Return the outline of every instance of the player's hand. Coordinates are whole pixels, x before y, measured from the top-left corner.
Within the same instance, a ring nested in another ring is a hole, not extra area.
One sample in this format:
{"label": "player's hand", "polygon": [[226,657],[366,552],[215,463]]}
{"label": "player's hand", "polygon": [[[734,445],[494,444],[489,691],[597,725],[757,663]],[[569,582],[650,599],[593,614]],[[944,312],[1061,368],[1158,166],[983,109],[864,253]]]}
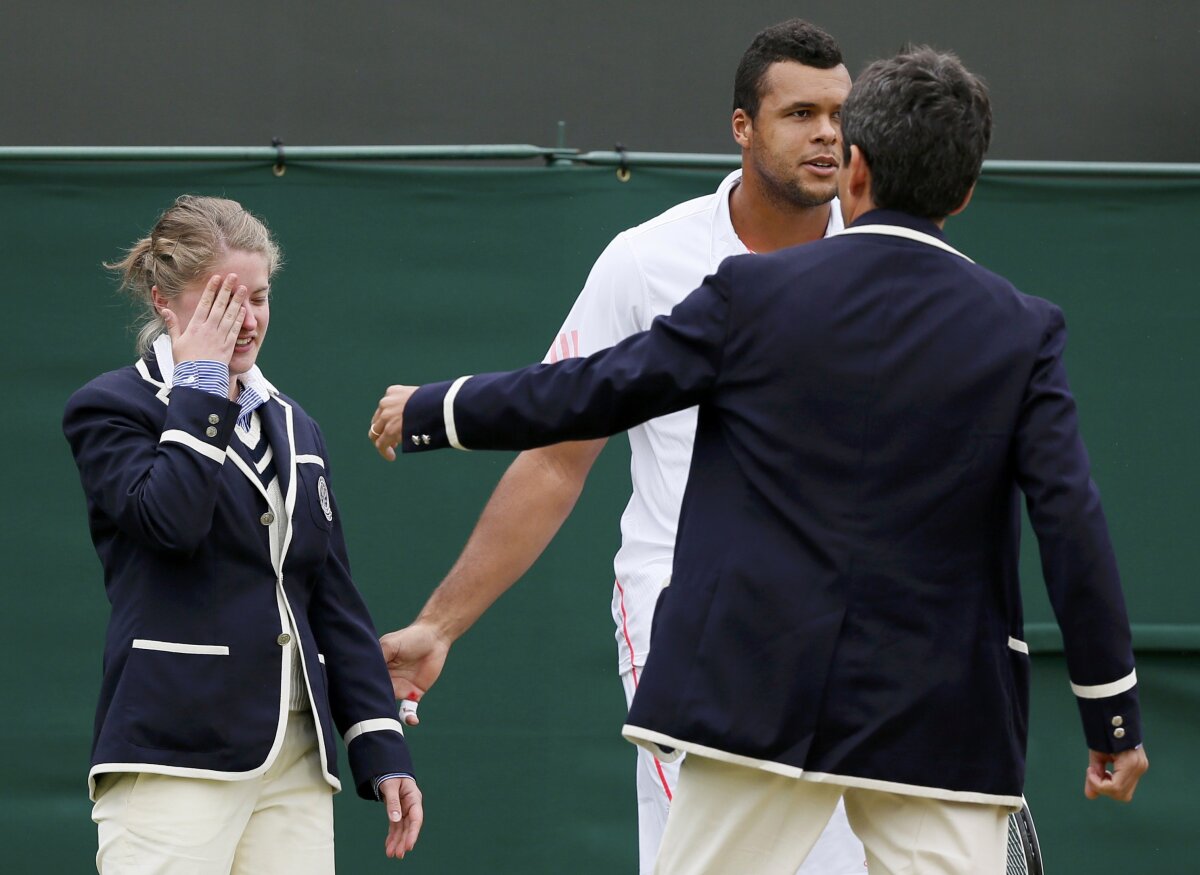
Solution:
{"label": "player's hand", "polygon": [[245,301],[248,293],[247,286],[237,284],[237,274],[230,273],[224,276],[214,274],[208,282],[187,325],[182,326],[178,317],[168,306],[160,311],[172,342],[173,356],[176,362],[207,360],[229,364],[245,315]]}
{"label": "player's hand", "polygon": [[385,843],[385,855],[390,858],[403,858],[405,854],[413,849],[423,822],[422,795],[414,779],[406,777],[402,778],[388,778],[379,785],[380,795],[385,805],[389,822],[388,834]]}
{"label": "player's hand", "polygon": [[[1131,801],[1140,778],[1147,771],[1149,764],[1144,748],[1128,749],[1115,754],[1089,750],[1089,764],[1086,772],[1084,792],[1087,799],[1094,799],[1100,796],[1107,796],[1122,802]],[[1111,772],[1107,768],[1111,763]]]}
{"label": "player's hand", "polygon": [[[407,627],[382,636],[380,643],[392,682],[395,698],[416,703],[438,679],[447,659],[450,643],[429,624],[418,621]],[[416,726],[419,722],[414,708],[402,712],[404,723]]]}
{"label": "player's hand", "polygon": [[368,434],[369,439],[374,443],[378,452],[388,461],[394,461],[396,457],[395,448],[403,438],[403,413],[408,400],[419,386],[394,385],[389,387],[380,401],[372,418]]}

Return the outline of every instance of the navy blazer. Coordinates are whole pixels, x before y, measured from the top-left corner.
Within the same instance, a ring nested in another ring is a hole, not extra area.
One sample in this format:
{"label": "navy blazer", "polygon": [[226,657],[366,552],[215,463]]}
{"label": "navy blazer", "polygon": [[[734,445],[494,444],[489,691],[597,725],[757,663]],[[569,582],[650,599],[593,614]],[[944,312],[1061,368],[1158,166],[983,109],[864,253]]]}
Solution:
{"label": "navy blazer", "polygon": [[270,549],[268,501],[257,479],[229,447],[240,408],[235,402],[192,388],[165,386],[153,353],[133,366],[101,375],[71,396],[63,425],[78,466],[86,498],[91,535],[102,565],[111,609],[89,779],[91,792],[101,772],[141,771],[232,780],[264,773],[280,748],[289,708],[285,682],[291,671],[291,631],[294,627],[316,724],[325,779],[338,790],[334,726],[344,736],[358,795],[374,799],[373,779],[388,773],[412,773],[412,766],[377,637],[364,602],[352,583],[340,519],[329,485],[328,455],[318,426],[294,401],[276,392],[258,411],[272,450],[289,519],[279,568]]}
{"label": "navy blazer", "polygon": [[1062,313],[951,249],[934,223],[893,212],[875,210],[838,236],[768,255],[732,257],[652,329],[591,357],[421,387],[405,410],[406,452],[445,447],[518,449],[608,435],[655,416],[699,404],[697,435],[678,531],[673,577],[656,611],[651,649],[624,733],[661,753],[681,749],[807,779],[964,801],[1018,805],[1023,787],[1030,669],[1018,582],[1019,494],[1025,495],[1089,748],[1115,752],[1141,743],[1141,731],[1129,625],[1110,541],[1061,360],[1066,336]]}

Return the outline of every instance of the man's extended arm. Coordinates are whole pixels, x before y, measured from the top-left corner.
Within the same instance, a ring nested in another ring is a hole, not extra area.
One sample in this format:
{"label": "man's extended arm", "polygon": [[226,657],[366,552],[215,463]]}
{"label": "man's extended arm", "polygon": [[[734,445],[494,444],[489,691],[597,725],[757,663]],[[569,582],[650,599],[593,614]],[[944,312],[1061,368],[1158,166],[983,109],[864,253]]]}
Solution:
{"label": "man's extended arm", "polygon": [[[656,320],[651,331],[640,333],[590,357],[422,387],[395,385],[389,387],[373,415],[368,435],[385,459],[394,460],[398,443],[408,451],[460,446],[455,418],[456,397],[467,402],[464,438],[469,446],[527,450],[503,478],[457,563],[412,626],[381,639],[397,698],[419,698],[441,673],[450,646],[538,557],[569,513],[605,436],[654,417],[697,404],[716,382],[729,302],[724,287],[712,278],[665,319]],[[587,422],[574,423],[572,413],[587,413]],[[557,438],[540,430],[557,423]],[[416,715],[405,715],[411,725]]]}
{"label": "man's extended arm", "polygon": [[[450,647],[539,557],[573,509],[588,474],[606,439],[558,444],[521,453],[510,466],[493,493],[459,557],[411,626],[383,635],[381,642],[396,698],[421,697],[439,677]],[[418,722],[414,714],[405,719],[412,725]]]}

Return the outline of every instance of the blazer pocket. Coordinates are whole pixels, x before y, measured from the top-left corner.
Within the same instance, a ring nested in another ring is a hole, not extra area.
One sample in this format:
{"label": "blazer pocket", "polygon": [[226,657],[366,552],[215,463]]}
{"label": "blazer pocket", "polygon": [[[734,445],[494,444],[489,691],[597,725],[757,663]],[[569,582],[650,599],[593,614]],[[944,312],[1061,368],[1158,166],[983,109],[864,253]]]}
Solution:
{"label": "blazer pocket", "polygon": [[325,466],[322,458],[312,454],[305,454],[296,456],[297,466],[297,477],[304,492],[302,499],[308,507],[311,518],[318,528],[325,531],[332,530],[334,517],[333,501],[325,473]]}
{"label": "blazer pocket", "polygon": [[150,639],[134,639],[131,644],[132,648],[183,654],[229,656],[229,647],[224,645],[206,645],[161,641]]}
{"label": "blazer pocket", "polygon": [[1009,636],[1007,642],[1012,687],[1009,694],[1009,712],[1011,730],[1014,736],[1023,740],[1027,737],[1031,671],[1029,648],[1025,641]]}
{"label": "blazer pocket", "polygon": [[1027,644],[1025,641],[1009,636],[1007,646],[1012,650],[1027,656],[1029,655],[1029,649]]}
{"label": "blazer pocket", "polygon": [[231,694],[231,684],[236,683],[235,664],[229,659],[230,649],[227,645],[196,644],[148,639],[134,639],[118,685],[121,709],[126,717],[127,740],[138,747],[151,750],[178,752],[207,752],[227,749],[237,720],[237,694]]}

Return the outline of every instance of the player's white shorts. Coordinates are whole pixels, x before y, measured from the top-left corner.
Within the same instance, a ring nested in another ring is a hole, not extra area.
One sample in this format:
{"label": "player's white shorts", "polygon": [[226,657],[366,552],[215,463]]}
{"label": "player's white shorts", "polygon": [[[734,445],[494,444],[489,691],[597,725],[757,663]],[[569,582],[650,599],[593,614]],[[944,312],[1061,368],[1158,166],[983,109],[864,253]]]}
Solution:
{"label": "player's white shorts", "polygon": [[[661,762],[643,747],[637,746],[636,782],[639,836],[639,875],[652,875],[655,861],[665,828],[671,797],[677,782],[682,756],[670,763]],[[863,875],[866,871],[866,860],[864,848],[850,828],[843,805],[841,800],[820,838],[798,871],[798,875]],[[640,666],[621,675],[627,706],[632,702]]]}

